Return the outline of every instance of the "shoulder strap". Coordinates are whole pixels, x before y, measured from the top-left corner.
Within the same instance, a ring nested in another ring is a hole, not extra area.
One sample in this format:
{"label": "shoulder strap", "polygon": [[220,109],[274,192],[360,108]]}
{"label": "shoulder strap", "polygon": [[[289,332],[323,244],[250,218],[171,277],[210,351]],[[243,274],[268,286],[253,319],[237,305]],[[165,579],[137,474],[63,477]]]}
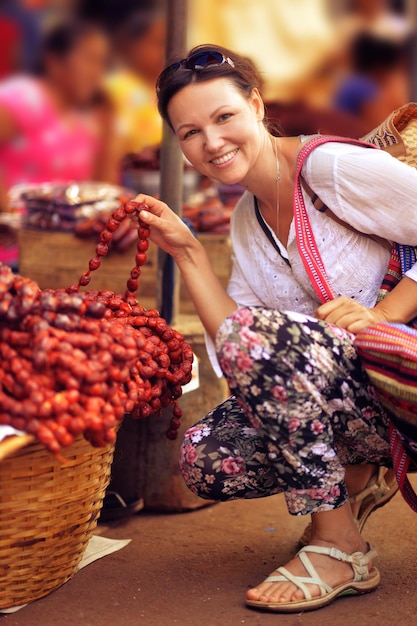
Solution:
{"label": "shoulder strap", "polygon": [[307,158],[314,149],[326,143],[336,142],[377,149],[375,145],[358,140],[334,136],[323,136],[319,135],[309,140],[301,146],[297,156],[296,167],[294,193],[294,221],[298,250],[303,263],[311,282],[314,287],[319,298],[322,303],[332,300],[335,296],[322,261],[316,242],[306,208],[302,191],[301,176],[302,168]]}

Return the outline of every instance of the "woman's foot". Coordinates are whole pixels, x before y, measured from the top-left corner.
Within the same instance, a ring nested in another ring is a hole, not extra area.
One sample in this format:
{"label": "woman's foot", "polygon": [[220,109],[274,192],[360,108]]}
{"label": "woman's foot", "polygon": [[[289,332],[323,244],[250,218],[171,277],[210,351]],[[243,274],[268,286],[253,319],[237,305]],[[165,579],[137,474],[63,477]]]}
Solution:
{"label": "woman's foot", "polygon": [[[304,592],[291,582],[265,582],[247,591],[247,600],[274,603],[283,603],[299,601],[305,598]],[[336,561],[329,556],[318,554],[309,554],[309,558],[319,577],[323,582],[333,588],[337,587],[342,584],[351,581],[354,577],[351,564],[340,561]],[[291,574],[297,577],[308,577],[309,574],[301,562],[299,557],[296,557],[284,566]],[[308,584],[308,588],[312,597],[317,598],[321,596],[320,588],[316,585]],[[352,550],[348,549],[347,553],[360,552],[366,554],[370,548],[364,541],[360,548]],[[333,547],[342,548],[333,544],[313,540],[312,545],[324,547]],[[368,566],[372,569],[372,561]]]}
{"label": "woman's foot", "polygon": [[[359,534],[353,520],[348,502],[340,509],[312,515],[312,535],[310,545],[330,548],[334,547],[349,555],[358,552],[365,554],[369,551],[369,547]],[[306,595],[296,585],[288,581],[280,582],[265,582],[247,591],[247,600],[268,603],[285,603],[303,600]],[[309,553],[310,560],[320,579],[329,586],[333,588],[353,580],[354,576],[351,564],[321,554]],[[297,556],[285,566],[286,570],[296,577],[308,577],[309,575],[299,557]],[[321,593],[320,588],[316,585],[306,583],[312,598],[320,597]],[[368,571],[372,570],[372,561],[368,566]]]}

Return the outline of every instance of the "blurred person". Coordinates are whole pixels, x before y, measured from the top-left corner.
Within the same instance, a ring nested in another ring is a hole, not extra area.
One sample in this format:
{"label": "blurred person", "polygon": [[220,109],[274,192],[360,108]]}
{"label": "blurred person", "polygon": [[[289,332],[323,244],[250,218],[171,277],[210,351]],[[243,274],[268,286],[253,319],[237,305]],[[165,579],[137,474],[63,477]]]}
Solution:
{"label": "blurred person", "polygon": [[[144,205],[139,217],[150,227],[151,239],[175,259],[207,334],[210,355],[218,373],[224,375],[233,394],[185,433],[179,464],[188,487],[202,498],[221,501],[284,494],[291,515],[312,515],[307,545],[262,583],[247,591],[247,605],[263,610],[297,613],[326,606],[336,598],[370,592],[377,588],[381,577],[373,561],[377,555],[359,532],[372,509],[388,502],[397,491],[390,447],[390,417],[379,401],[356,350],[355,334],[377,322],[408,324],[417,314],[417,263],[379,304],[377,297],[390,260],[390,250],[380,240],[391,240],[392,232],[404,244],[417,245],[417,218],[415,208],[417,171],[381,150],[339,142],[320,144],[303,162],[302,172],[304,204],[330,283],[338,296],[322,305],[298,244],[294,216],[294,190],[297,156],[307,137],[276,136],[270,132],[256,71],[240,54],[213,44],[191,49],[189,56],[166,67],[157,81],[159,111],[171,127],[187,160],[201,173],[223,184],[240,184],[247,190],[234,209],[231,225],[233,268],[227,292],[219,282],[203,247],[166,203],[140,193],[135,200]],[[315,209],[314,194],[333,212]],[[204,578],[204,560],[198,585]]]}
{"label": "blurred person", "polygon": [[[37,75],[17,75],[0,83],[0,210],[7,211],[7,190],[18,184],[52,182],[65,183],[70,181],[103,180],[115,182],[117,173],[113,157],[110,128],[111,109],[101,92],[101,85],[108,59],[108,41],[100,28],[94,24],[74,19],[57,25],[47,34],[43,42],[40,65]],[[14,245],[6,254],[6,249],[0,250],[0,260],[15,264],[17,251]]]}
{"label": "blurred person", "polygon": [[369,33],[364,33],[357,36],[352,45],[352,73],[346,76],[339,86],[334,96],[334,105],[336,109],[356,117],[361,121],[368,132],[379,124],[393,111],[410,100],[410,89],[409,76],[406,58],[406,44],[373,35]]}
{"label": "blurred person", "polygon": [[119,65],[106,81],[108,92],[116,110],[116,131],[119,141],[120,156],[140,152],[145,148],[159,144],[162,138],[162,121],[157,109],[154,88],[156,79],[163,66],[165,57],[166,19],[163,11],[158,7],[149,7],[137,11],[125,20],[118,30],[115,40],[116,49],[119,54]]}

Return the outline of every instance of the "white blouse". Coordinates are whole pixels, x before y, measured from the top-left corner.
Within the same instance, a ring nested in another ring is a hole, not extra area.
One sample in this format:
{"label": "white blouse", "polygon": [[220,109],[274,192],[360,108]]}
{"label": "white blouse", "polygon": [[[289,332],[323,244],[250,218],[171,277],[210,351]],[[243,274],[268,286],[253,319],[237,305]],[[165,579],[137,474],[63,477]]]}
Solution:
{"label": "white blouse", "polygon": [[[318,147],[308,156],[301,173],[310,187],[338,218],[354,227],[359,233],[348,229],[314,207],[307,193],[303,192],[315,239],[334,292],[354,299],[367,307],[373,307],[391,255],[388,250],[362,233],[374,235],[401,243],[417,245],[417,170],[397,160],[386,152],[343,143],[329,143]],[[286,250],[270,230],[282,253],[290,261],[290,267],[274,248],[259,224],[255,212],[255,198],[247,191],[235,207],[231,223],[231,236],[233,251],[233,269],[227,292],[241,306],[260,306],[298,312],[313,316],[320,302],[306,272],[298,251],[293,221],[291,226]],[[214,368],[221,375],[212,342],[208,340],[207,347]],[[406,275],[417,282],[417,264]]]}

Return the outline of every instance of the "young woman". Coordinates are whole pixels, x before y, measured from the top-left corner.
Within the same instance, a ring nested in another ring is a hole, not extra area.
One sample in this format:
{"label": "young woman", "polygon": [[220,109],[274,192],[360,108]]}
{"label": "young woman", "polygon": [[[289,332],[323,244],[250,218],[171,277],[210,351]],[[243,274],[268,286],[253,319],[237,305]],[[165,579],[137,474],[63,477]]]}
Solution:
{"label": "young woman", "polygon": [[116,110],[116,126],[120,153],[123,158],[126,154],[140,152],[148,147],[158,145],[162,137],[162,122],[157,110],[154,86],[156,79],[164,65],[166,33],[166,15],[158,8],[144,8],[137,10],[127,18],[117,31],[115,39],[116,49],[119,53],[120,66],[109,76],[106,82],[107,90]]}
{"label": "young woman", "polygon": [[[42,46],[40,67],[37,75],[17,75],[0,83],[0,211],[7,211],[7,190],[17,184],[50,182],[65,183],[72,181],[101,180],[117,182],[118,174],[116,161],[112,152],[111,127],[111,109],[102,96],[101,86],[108,60],[109,50],[107,38],[97,25],[77,19],[72,19],[58,24],[45,34]],[[14,246],[8,249],[2,247],[0,242],[0,261],[15,264],[17,259],[17,250]]]}
{"label": "young woman", "polygon": [[321,307],[297,250],[293,221],[293,194],[296,156],[304,138],[273,137],[267,129],[264,107],[253,68],[246,60],[226,49],[206,45],[192,50],[188,58],[165,68],[156,84],[160,111],[175,132],[186,158],[202,173],[225,184],[241,183],[247,190],[235,208],[231,231],[234,254],[233,272],[227,294],[217,280],[203,247],[167,205],[143,194],[136,199],[148,205],[140,217],[151,226],[152,239],[175,258],[217,355],[220,366],[234,394],[186,433],[180,462],[186,482],[195,493],[210,499],[254,498],[284,492],[290,514],[311,515],[312,523],[306,534],[309,545],[264,582],[247,592],[247,605],[286,613],[324,606],[340,595],[369,592],[377,587],[380,575],[373,563],[376,553],[362,538],[358,528],[372,509],[388,500],[396,491],[384,482],[385,468],[391,467],[388,433],[389,421],[359,361],[353,343],[354,333],[377,321],[408,322],[417,314],[417,267],[412,270],[380,305],[374,303],[389,260],[389,251],[369,235],[410,244],[417,244],[417,216],[413,202],[417,191],[417,172],[381,151],[338,143],[322,145],[312,152],[303,167],[303,179],[339,219],[317,211],[306,191],[305,199],[319,248],[335,291],[342,295]]}

